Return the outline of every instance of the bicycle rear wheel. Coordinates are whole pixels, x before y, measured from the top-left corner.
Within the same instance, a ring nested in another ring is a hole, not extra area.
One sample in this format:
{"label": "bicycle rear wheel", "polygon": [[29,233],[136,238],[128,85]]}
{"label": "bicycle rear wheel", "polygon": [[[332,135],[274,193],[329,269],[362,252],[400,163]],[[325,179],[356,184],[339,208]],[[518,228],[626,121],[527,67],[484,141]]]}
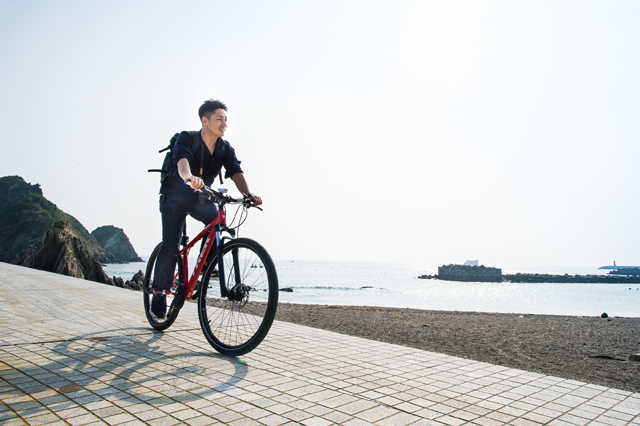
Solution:
{"label": "bicycle rear wheel", "polygon": [[[145,314],[150,325],[157,330],[164,330],[168,328],[173,324],[177,317],[180,309],[172,306],[174,298],[171,294],[166,296],[167,308],[167,313],[165,319],[160,319],[153,317],[150,313],[151,300],[153,296],[152,288],[155,265],[162,243],[156,246],[151,255],[148,262],[145,275],[143,293]],[[178,259],[174,275],[179,281],[184,283],[184,278],[181,255],[178,255]]]}
{"label": "bicycle rear wheel", "polygon": [[205,272],[201,290],[198,296],[198,310],[200,322],[204,335],[213,348],[224,355],[237,356],[252,351],[265,338],[274,320],[278,301],[278,281],[275,266],[267,251],[255,241],[239,237],[224,244],[222,262],[225,280],[225,291],[221,287],[219,277],[212,277],[213,268],[218,265],[217,257],[209,264]]}

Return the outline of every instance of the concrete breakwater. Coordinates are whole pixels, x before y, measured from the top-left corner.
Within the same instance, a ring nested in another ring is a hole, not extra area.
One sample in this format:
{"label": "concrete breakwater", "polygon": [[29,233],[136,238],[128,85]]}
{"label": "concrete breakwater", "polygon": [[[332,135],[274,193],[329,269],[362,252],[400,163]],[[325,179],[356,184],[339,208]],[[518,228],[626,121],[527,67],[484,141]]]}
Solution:
{"label": "concrete breakwater", "polygon": [[626,283],[640,283],[640,276],[608,275],[562,275],[540,274],[518,273],[516,274],[507,274],[503,275],[503,281],[518,283],[609,283],[613,284]]}
{"label": "concrete breakwater", "polygon": [[631,268],[624,268],[613,270],[610,271],[609,274],[614,275],[640,275],[640,268],[635,267]]}
{"label": "concrete breakwater", "polygon": [[424,279],[436,279],[449,281],[470,282],[501,282],[524,283],[599,283],[622,284],[635,284],[640,283],[640,276],[636,275],[617,275],[613,274],[605,275],[572,275],[566,274],[562,275],[529,273],[502,274],[502,269],[482,266],[454,265],[444,265],[439,267],[437,275],[422,275],[417,278]]}

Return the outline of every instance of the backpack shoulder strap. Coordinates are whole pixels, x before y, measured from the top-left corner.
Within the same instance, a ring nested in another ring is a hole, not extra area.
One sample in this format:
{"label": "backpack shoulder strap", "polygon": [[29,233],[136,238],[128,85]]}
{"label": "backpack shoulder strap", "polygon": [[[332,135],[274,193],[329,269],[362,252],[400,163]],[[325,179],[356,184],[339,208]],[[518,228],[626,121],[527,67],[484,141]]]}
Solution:
{"label": "backpack shoulder strap", "polygon": [[192,154],[196,154],[194,153],[200,148],[201,142],[201,136],[200,131],[189,131],[190,134],[192,138],[192,142],[191,149]]}
{"label": "backpack shoulder strap", "polygon": [[[191,148],[190,146],[192,155],[194,155],[200,147],[204,143],[201,136],[200,131],[189,131],[192,141]],[[199,177],[203,177],[203,171],[204,173],[203,165],[204,155],[201,155],[200,160]]]}

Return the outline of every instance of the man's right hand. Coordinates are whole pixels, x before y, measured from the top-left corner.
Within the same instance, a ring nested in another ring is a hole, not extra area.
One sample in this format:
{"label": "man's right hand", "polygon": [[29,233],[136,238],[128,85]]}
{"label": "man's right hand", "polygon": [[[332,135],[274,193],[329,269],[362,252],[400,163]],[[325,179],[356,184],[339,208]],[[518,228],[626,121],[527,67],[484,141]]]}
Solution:
{"label": "man's right hand", "polygon": [[192,189],[197,190],[202,188],[205,186],[204,183],[200,177],[199,177],[192,176],[184,180],[186,181],[184,182],[191,186]]}
{"label": "man's right hand", "polygon": [[[181,158],[177,163],[178,173],[181,178],[183,178],[185,183],[191,186],[192,189],[197,190],[202,188],[205,186],[201,178],[193,176],[191,172],[189,164],[186,158]],[[189,180],[189,182],[186,181]]]}

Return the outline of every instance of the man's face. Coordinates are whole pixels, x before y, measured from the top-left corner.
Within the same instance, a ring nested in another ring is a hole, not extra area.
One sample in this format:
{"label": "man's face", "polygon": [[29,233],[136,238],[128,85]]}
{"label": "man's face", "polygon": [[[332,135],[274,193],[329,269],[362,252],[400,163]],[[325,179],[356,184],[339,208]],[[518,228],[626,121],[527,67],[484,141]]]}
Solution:
{"label": "man's face", "polygon": [[205,127],[214,134],[215,137],[223,137],[227,126],[227,117],[225,109],[216,109],[211,115],[208,120],[206,116],[202,118],[203,123],[203,127]]}

